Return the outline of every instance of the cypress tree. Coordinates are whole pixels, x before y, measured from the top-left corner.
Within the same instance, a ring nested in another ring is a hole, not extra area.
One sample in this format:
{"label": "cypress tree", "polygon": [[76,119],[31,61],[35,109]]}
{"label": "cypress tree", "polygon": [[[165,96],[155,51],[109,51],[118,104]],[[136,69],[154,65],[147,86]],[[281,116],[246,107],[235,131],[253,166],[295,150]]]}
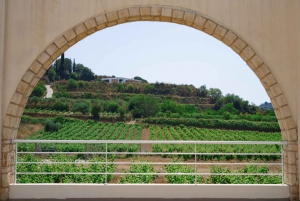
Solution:
{"label": "cypress tree", "polygon": [[57,59],[55,62],[55,70],[58,75],[58,70]]}
{"label": "cypress tree", "polygon": [[74,57],[73,64],[73,70],[72,68],[73,72],[74,74],[75,72],[75,66],[76,66],[75,62],[75,58]]}

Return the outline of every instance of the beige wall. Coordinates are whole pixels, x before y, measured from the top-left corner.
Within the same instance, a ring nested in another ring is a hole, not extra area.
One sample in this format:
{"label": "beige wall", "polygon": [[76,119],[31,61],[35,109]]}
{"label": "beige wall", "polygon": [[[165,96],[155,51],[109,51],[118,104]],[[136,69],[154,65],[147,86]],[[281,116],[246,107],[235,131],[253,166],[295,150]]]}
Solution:
{"label": "beige wall", "polygon": [[[204,17],[236,34],[238,38],[246,43],[264,63],[271,70],[270,74],[266,73],[261,77],[265,87],[276,108],[278,107],[277,113],[283,133],[283,138],[295,144],[286,148],[287,157],[286,166],[290,175],[289,182],[298,183],[297,179],[293,176],[299,172],[296,165],[291,165],[297,163],[298,152],[297,137],[297,131],[294,124],[300,125],[300,79],[300,22],[300,0],[294,0],[162,0],[0,0],[0,121],[1,128],[4,121],[7,128],[2,130],[2,136],[16,130],[23,103],[27,100],[27,96],[31,88],[25,83],[36,83],[32,79],[32,71],[24,76],[30,66],[36,59],[42,64],[49,64],[48,59],[49,55],[39,57],[51,43],[55,41],[69,30],[81,24],[90,18],[101,14],[124,8],[152,5],[157,5],[197,14]],[[3,150],[7,150],[6,158],[13,158],[13,146],[9,146],[9,140],[3,137],[2,144],[2,158],[4,154]],[[60,53],[56,52],[50,55],[52,60],[56,59]],[[77,39],[84,39],[84,35],[77,34]],[[60,52],[66,50],[69,46],[60,47]],[[78,42],[74,40],[73,42],[67,41],[70,46]],[[12,98],[17,88],[20,93]],[[25,81],[23,85],[19,85],[22,77]],[[13,164],[9,160],[6,170]],[[36,76],[40,76],[38,72],[34,72]],[[235,52],[236,47],[230,46]],[[270,91],[269,86],[274,86]],[[237,44],[243,46],[243,42]],[[278,90],[279,86],[283,94]],[[296,188],[290,191],[296,192]],[[275,94],[279,95],[275,99]],[[4,186],[2,178],[2,186]]]}

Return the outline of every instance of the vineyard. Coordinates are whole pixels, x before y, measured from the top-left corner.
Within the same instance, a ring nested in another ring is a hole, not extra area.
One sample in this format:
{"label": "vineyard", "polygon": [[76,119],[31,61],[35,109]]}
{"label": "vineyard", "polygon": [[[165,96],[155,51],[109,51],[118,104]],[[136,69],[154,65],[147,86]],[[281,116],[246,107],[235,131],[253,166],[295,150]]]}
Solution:
{"label": "vineyard", "polygon": [[[125,143],[100,144],[60,143],[18,143],[17,183],[137,183],[170,183],[174,184],[185,183],[246,183],[250,184],[257,183],[281,183],[281,165],[270,166],[265,163],[275,163],[281,160],[281,145],[275,145],[201,144],[153,144],[144,151],[141,144]],[[33,140],[141,140],[144,133],[148,133],[150,140],[215,141],[281,141],[281,133],[250,131],[207,129],[183,126],[165,126],[151,125],[146,128],[139,124],[109,123],[76,120],[64,123],[62,128],[55,132],[49,132],[43,131],[27,138]],[[256,165],[218,165],[218,162],[243,163],[241,162],[256,162]],[[105,151],[112,153],[107,155],[98,153]],[[35,154],[31,152],[43,152],[46,154]],[[122,154],[114,154],[114,152],[125,152]],[[222,173],[234,174],[241,174],[235,176]],[[239,153],[248,153],[243,156]],[[61,152],[68,152],[71,154],[65,154]],[[134,152],[140,152],[145,154],[138,154]],[[261,161],[264,165],[258,165]],[[197,164],[192,164],[196,160]],[[269,173],[272,175],[263,175]]]}

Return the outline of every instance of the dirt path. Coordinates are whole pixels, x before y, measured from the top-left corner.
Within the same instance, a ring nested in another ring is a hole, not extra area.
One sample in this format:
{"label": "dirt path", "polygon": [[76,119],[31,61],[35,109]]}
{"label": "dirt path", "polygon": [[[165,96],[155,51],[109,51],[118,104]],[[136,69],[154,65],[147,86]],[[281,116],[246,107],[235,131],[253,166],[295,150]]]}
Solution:
{"label": "dirt path", "polygon": [[51,85],[46,85],[47,93],[45,97],[46,98],[52,98],[53,90],[51,89]]}
{"label": "dirt path", "polygon": [[[152,152],[152,145],[150,144],[141,144],[141,150],[139,151],[144,152]],[[142,132],[141,136],[141,140],[150,140],[149,130],[147,129],[143,129]]]}

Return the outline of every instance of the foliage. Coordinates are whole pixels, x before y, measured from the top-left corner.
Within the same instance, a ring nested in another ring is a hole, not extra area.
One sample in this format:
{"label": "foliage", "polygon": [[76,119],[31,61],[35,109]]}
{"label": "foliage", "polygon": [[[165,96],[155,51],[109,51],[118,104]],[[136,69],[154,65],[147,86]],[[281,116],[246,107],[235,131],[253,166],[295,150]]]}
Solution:
{"label": "foliage", "polygon": [[77,89],[78,88],[78,84],[77,81],[71,78],[71,79],[68,80],[68,83],[67,88],[70,89]]}
{"label": "foliage", "polygon": [[38,82],[38,83],[34,88],[30,96],[30,97],[34,97],[34,96],[38,97],[42,97],[46,92],[46,88],[43,82],[41,81]]}
{"label": "foliage", "polygon": [[69,111],[69,104],[66,102],[62,102],[61,100],[57,100],[59,101],[55,102],[51,109],[54,110],[65,111]]}
{"label": "foliage", "polygon": [[72,110],[74,112],[81,112],[83,114],[89,114],[91,109],[90,106],[90,104],[86,103],[75,103]]}
{"label": "foliage", "polygon": [[45,131],[48,132],[54,132],[58,131],[61,127],[61,124],[58,122],[56,122],[56,123],[50,120],[47,120],[45,123]]}
{"label": "foliage", "polygon": [[135,118],[146,117],[154,116],[157,112],[158,111],[158,107],[157,103],[155,99],[149,96],[144,95],[140,95],[132,98],[129,103],[128,109],[129,109]]}
{"label": "foliage", "polygon": [[100,115],[99,114],[101,111],[101,105],[99,104],[95,104],[92,106],[91,113],[94,119],[99,119]]}

